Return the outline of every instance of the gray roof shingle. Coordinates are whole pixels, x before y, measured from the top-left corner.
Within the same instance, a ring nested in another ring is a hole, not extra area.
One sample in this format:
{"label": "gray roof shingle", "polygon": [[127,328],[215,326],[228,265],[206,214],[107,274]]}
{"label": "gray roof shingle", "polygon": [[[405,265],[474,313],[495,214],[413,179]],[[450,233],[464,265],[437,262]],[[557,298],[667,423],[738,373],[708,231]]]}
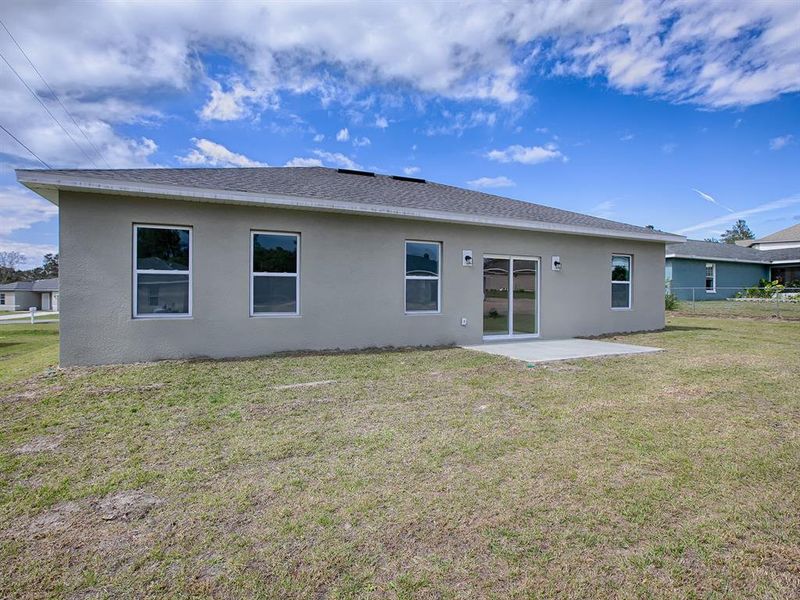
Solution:
{"label": "gray roof shingle", "polygon": [[187,188],[269,194],[354,203],[366,205],[430,210],[451,213],[595,228],[603,230],[650,235],[665,234],[659,231],[532,203],[437,183],[399,180],[387,175],[366,176],[343,173],[335,169],[320,167],[265,167],[261,168],[195,168],[99,170],[17,170],[18,178],[24,182],[26,174],[44,173],[49,175],[82,178],[94,181],[152,184]]}
{"label": "gray roof shingle", "polygon": [[58,283],[59,282],[58,278],[53,278],[49,279],[45,279],[29,281],[24,281],[2,284],[0,284],[0,291],[20,291],[43,292],[56,292],[59,290]]}
{"label": "gray roof shingle", "polygon": [[800,223],[794,225],[764,237],[751,241],[754,243],[764,243],[787,242],[800,242]]}
{"label": "gray roof shingle", "polygon": [[780,250],[759,250],[732,244],[694,240],[688,240],[684,243],[666,245],[666,254],[684,258],[704,258],[724,260],[741,261],[766,264],[776,260],[800,260],[800,248],[796,248]]}

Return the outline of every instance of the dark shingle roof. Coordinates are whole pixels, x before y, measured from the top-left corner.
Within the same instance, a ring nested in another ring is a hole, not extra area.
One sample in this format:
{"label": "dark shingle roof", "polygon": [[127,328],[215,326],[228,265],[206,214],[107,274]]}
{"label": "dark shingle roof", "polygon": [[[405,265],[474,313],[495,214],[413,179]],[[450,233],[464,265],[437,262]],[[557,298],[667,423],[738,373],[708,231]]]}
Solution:
{"label": "dark shingle roof", "polygon": [[97,170],[17,170],[18,177],[24,182],[26,174],[44,173],[48,175],[78,178],[95,181],[148,184],[225,191],[268,194],[353,203],[374,206],[427,210],[476,216],[538,222],[648,235],[665,234],[659,231],[532,203],[436,183],[399,180],[387,175],[366,176],[342,173],[334,169],[319,167],[268,167],[264,168],[208,168]]}
{"label": "dark shingle roof", "polygon": [[54,278],[50,279],[44,279],[40,280],[16,282],[4,284],[0,284],[0,291],[20,291],[43,292],[49,292],[58,291],[58,278]]}
{"label": "dark shingle roof", "polygon": [[794,248],[771,250],[767,250],[761,251],[762,254],[768,256],[769,260],[776,261],[794,260],[800,262],[800,247],[796,247]]}
{"label": "dark shingle roof", "polygon": [[757,263],[769,263],[776,260],[800,260],[800,248],[780,250],[759,250],[726,243],[708,242],[697,240],[688,240],[684,243],[666,245],[666,254],[684,258],[693,258],[741,261]]}

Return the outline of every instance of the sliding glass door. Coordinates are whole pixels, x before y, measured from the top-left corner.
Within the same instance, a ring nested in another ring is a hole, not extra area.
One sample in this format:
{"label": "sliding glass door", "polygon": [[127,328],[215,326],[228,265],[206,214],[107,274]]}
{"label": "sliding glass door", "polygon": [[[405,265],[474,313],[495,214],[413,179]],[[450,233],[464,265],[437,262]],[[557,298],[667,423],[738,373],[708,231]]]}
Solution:
{"label": "sliding glass door", "polygon": [[538,334],[538,273],[539,263],[538,259],[519,257],[485,256],[483,266],[484,294],[483,317],[483,333],[485,337],[534,336]]}

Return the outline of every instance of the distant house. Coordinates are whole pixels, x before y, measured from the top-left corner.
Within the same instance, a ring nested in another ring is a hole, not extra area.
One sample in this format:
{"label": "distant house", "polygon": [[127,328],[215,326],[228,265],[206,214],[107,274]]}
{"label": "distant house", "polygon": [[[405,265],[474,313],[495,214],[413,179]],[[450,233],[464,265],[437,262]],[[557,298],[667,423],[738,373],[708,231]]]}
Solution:
{"label": "distant house", "polygon": [[800,240],[796,246],[777,249],[756,249],[742,245],[688,240],[682,244],[667,244],[666,249],[665,276],[669,290],[682,300],[718,300],[733,297],[744,288],[757,286],[762,279],[777,280],[788,286],[800,287]]}
{"label": "distant house", "polygon": [[42,310],[58,310],[59,282],[58,278],[0,284],[0,311],[27,310],[32,307]]}
{"label": "distant house", "polygon": [[760,250],[775,250],[796,248],[800,247],[800,223],[789,227],[762,238],[751,240],[740,240],[736,242],[737,245]]}

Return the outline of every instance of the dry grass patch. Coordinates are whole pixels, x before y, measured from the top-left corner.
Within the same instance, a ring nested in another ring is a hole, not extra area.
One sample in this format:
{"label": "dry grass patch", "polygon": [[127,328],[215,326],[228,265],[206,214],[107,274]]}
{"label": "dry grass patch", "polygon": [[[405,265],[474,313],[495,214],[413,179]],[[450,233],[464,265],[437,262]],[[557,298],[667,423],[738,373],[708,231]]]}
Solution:
{"label": "dry grass patch", "polygon": [[665,332],[620,336],[620,341],[663,347],[667,352],[536,366],[457,349],[273,357],[253,360],[179,362],[57,371],[0,385],[0,396],[15,397],[34,391],[25,401],[0,402],[0,559],[4,565],[0,596],[156,596],[285,597],[590,597],[689,596],[788,597],[800,593],[797,559],[800,548],[800,406],[795,375],[800,369],[798,324],[676,318]]}

